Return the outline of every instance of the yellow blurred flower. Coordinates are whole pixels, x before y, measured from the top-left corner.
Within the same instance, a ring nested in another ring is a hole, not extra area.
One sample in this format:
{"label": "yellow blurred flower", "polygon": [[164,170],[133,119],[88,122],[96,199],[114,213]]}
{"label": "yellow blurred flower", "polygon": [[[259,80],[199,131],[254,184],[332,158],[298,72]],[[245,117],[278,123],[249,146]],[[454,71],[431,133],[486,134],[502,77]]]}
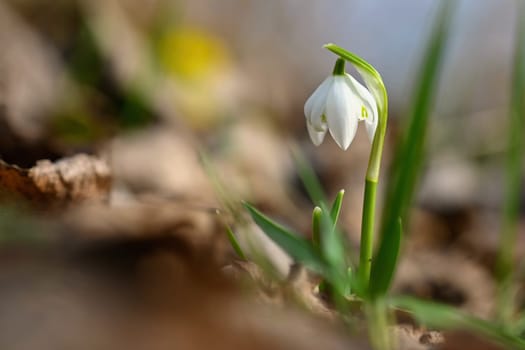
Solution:
{"label": "yellow blurred flower", "polygon": [[175,27],[167,32],[161,37],[159,48],[160,62],[168,74],[173,75],[179,78],[195,81],[196,80],[209,79],[209,74],[218,73],[229,68],[230,63],[230,59],[228,51],[220,39],[205,31],[196,28],[182,27]]}

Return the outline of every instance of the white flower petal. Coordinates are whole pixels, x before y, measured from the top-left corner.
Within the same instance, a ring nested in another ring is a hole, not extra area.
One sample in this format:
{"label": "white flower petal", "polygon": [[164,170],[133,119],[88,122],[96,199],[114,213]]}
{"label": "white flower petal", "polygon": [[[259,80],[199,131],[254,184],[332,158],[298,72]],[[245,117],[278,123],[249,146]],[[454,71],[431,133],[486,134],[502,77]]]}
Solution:
{"label": "white flower petal", "polygon": [[346,81],[349,86],[362,100],[362,104],[364,104],[367,110],[367,117],[362,117],[360,114],[360,119],[362,120],[377,119],[378,112],[376,100],[375,99],[365,86],[361,84],[354,78],[347,73],[345,76]]}
{"label": "white flower petal", "polygon": [[319,146],[322,143],[327,132],[327,128],[326,128],[322,131],[317,131],[313,125],[307,120],[307,123],[306,123],[309,135],[312,142],[315,146]]}
{"label": "white flower petal", "polygon": [[373,142],[375,132],[377,128],[378,122],[378,112],[376,100],[368,90],[368,89],[361,84],[354,78],[346,73],[345,77],[346,81],[349,86],[359,97],[362,100],[361,105],[365,108],[366,116],[363,116],[363,111],[360,113],[359,118],[361,120],[365,120],[366,127],[368,135],[370,142]]}
{"label": "white flower petal", "polygon": [[358,109],[360,105],[359,99],[351,90],[347,84],[344,76],[335,76],[334,81],[327,97],[325,114],[327,119],[328,126],[330,133],[338,145],[345,151],[354,139],[357,129],[358,122],[356,105]]}
{"label": "white flower petal", "polygon": [[374,123],[369,123],[367,120],[365,123],[366,128],[368,136],[370,142],[373,143],[374,138],[376,130],[377,130],[378,121],[376,118]]}
{"label": "white flower petal", "polygon": [[354,66],[358,72],[362,77],[369,91],[374,98],[376,102],[378,109],[384,109],[386,106],[386,102],[384,99],[385,97],[383,93],[383,89],[378,81],[375,76],[368,71],[358,66]]}
{"label": "white flower petal", "polygon": [[310,122],[318,131],[322,131],[325,127],[325,123],[322,118],[325,111],[326,102],[326,98],[328,93],[331,88],[334,78],[333,76],[328,76],[321,84],[312,94],[308,99],[305,104],[304,108],[304,112],[306,117]]}

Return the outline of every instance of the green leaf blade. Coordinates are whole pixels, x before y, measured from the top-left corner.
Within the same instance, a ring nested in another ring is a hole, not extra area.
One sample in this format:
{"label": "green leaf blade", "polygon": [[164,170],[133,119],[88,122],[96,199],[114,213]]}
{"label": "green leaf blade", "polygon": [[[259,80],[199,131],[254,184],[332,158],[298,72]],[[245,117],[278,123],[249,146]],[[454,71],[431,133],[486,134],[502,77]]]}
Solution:
{"label": "green leaf blade", "polygon": [[397,266],[397,262],[399,254],[402,237],[402,223],[400,218],[399,218],[395,229],[383,238],[371,270],[369,290],[369,294],[372,299],[375,299],[387,293],[394,276]]}
{"label": "green leaf blade", "polygon": [[516,252],[516,242],[518,234],[518,225],[520,213],[520,207],[522,188],[522,173],[525,149],[525,141],[523,137],[525,130],[525,2],[516,2],[517,12],[517,21],[512,88],[509,115],[509,124],[507,134],[508,143],[505,170],[505,181],[503,209],[500,242],[496,265],[496,271],[499,289],[498,302],[498,318],[504,322],[509,322],[516,307],[513,295],[514,281],[516,273],[514,263]]}
{"label": "green leaf blade", "polygon": [[413,100],[411,113],[408,119],[408,127],[396,148],[390,179],[387,185],[386,196],[380,230],[380,242],[378,252],[372,263],[373,279],[377,278],[371,291],[374,298],[379,297],[387,292],[394,273],[392,266],[397,259],[401,236],[400,218],[407,223],[407,213],[415,191],[424,158],[424,151],[430,113],[437,90],[439,75],[443,60],[450,30],[450,22],[455,4],[454,0],[445,0],[442,5],[435,23],[429,43],[426,49],[420,74],[416,83],[415,96]]}
{"label": "green leaf blade", "polygon": [[307,240],[300,237],[296,234],[274,222],[252,206],[246,203],[243,203],[246,208],[257,225],[262,229],[264,233],[278,245],[293,258],[297,261],[311,268],[316,271],[321,272],[326,269],[326,264],[313,245]]}
{"label": "green leaf blade", "polygon": [[230,227],[226,227],[227,232],[227,236],[230,243],[236,254],[243,260],[247,260],[246,256],[243,251],[234,234]]}
{"label": "green leaf blade", "polygon": [[332,205],[330,212],[330,216],[334,226],[337,225],[338,220],[339,218],[343,200],[345,192],[344,190],[340,190],[336,196]]}
{"label": "green leaf blade", "polygon": [[319,250],[320,248],[321,236],[321,232],[322,228],[321,227],[322,215],[322,210],[320,207],[316,206],[313,210],[312,215],[312,242]]}
{"label": "green leaf blade", "polygon": [[514,335],[505,328],[498,324],[469,315],[451,306],[421,300],[411,297],[398,297],[390,299],[390,305],[394,307],[410,311],[419,322],[429,326],[439,328],[444,330],[448,329],[452,329],[456,330],[460,329],[474,332],[501,343],[510,348],[517,349],[525,349],[525,340]]}
{"label": "green leaf blade", "polygon": [[322,203],[326,202],[326,195],[322,185],[317,176],[313,167],[310,163],[307,158],[304,154],[299,148],[295,148],[292,153],[297,170],[304,187],[313,203],[318,206]]}

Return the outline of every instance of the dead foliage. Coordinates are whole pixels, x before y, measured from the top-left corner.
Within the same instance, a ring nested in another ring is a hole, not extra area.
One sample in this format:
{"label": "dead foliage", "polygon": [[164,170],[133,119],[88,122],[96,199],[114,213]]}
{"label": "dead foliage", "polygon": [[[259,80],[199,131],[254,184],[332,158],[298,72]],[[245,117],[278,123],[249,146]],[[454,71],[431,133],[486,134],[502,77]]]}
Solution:
{"label": "dead foliage", "polygon": [[0,159],[0,198],[13,197],[19,197],[39,205],[56,205],[86,201],[103,201],[108,199],[111,182],[111,173],[108,165],[101,159],[83,154],[81,154],[68,158],[62,159],[54,163],[48,160],[41,160],[33,167],[28,169],[9,164]]}

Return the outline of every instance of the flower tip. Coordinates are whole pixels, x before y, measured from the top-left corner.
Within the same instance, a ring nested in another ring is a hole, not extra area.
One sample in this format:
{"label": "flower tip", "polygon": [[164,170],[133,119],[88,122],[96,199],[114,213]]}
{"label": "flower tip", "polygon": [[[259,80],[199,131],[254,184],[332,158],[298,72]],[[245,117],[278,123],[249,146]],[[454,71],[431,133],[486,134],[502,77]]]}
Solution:
{"label": "flower tip", "polygon": [[346,151],[349,147],[351,143],[352,140],[344,136],[340,137],[340,136],[331,132],[333,138],[337,145],[344,151]]}
{"label": "flower tip", "polygon": [[317,146],[321,145],[324,139],[326,133],[326,129],[321,131],[317,131],[314,127],[315,126],[311,125],[307,120],[307,127],[308,133],[312,142],[315,146]]}

